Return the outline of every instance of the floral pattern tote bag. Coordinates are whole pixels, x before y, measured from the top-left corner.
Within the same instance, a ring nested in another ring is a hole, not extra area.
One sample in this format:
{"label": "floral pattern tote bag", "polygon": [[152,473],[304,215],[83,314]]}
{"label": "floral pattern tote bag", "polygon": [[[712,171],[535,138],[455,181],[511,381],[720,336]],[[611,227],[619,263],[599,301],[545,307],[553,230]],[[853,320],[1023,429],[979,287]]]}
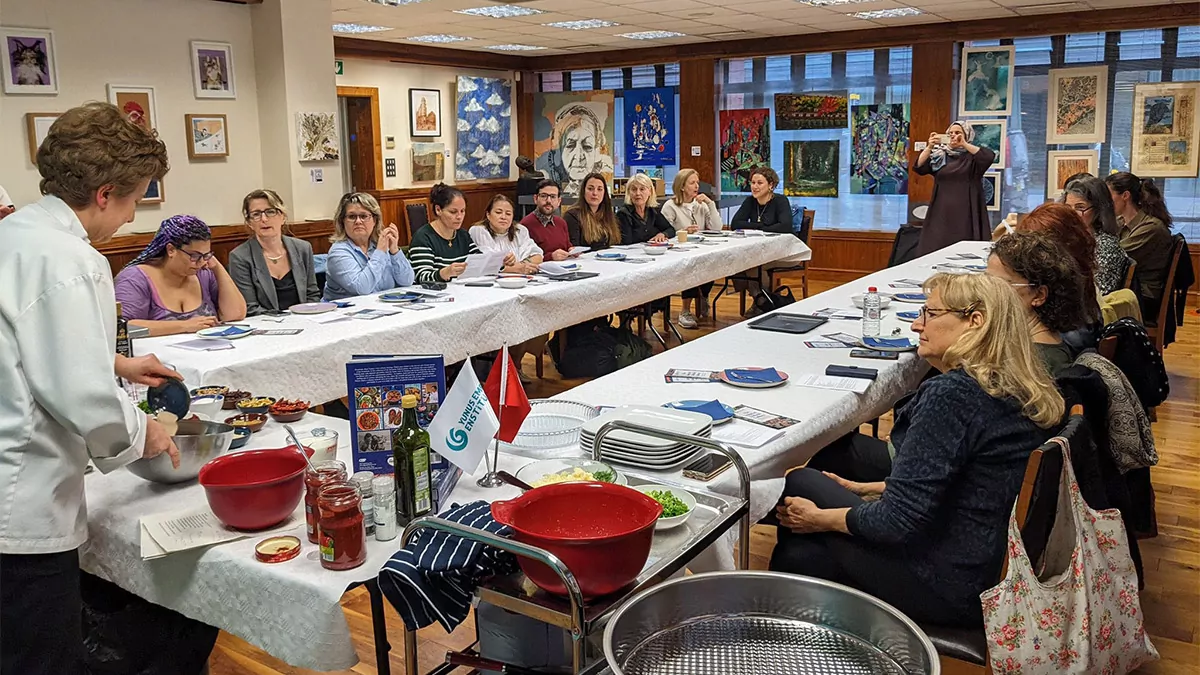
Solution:
{"label": "floral pattern tote bag", "polygon": [[1036,573],[1026,552],[1017,521],[1015,504],[1008,527],[1007,574],[999,585],[981,593],[991,667],[997,675],[1123,675],[1159,657],[1145,633],[1135,569],[1131,559],[1121,515],[1117,509],[1095,511],[1088,507],[1081,495],[1070,461],[1068,444],[1064,438],[1054,438],[1064,453],[1056,519],[1043,558],[1043,569]]}

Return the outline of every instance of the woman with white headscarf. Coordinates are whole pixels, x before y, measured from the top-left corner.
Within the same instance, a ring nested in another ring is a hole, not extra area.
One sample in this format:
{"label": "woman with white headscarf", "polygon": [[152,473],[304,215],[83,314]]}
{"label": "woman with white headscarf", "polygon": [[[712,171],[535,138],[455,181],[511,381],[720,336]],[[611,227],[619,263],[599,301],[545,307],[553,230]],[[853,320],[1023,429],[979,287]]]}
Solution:
{"label": "woman with white headscarf", "polygon": [[923,255],[963,240],[988,241],[992,230],[986,207],[987,203],[983,191],[983,174],[990,169],[995,158],[994,150],[972,144],[974,133],[970,122],[954,121],[944,134],[931,133],[927,145],[918,157],[914,169],[917,174],[934,176],[934,189],[921,235],[918,253]]}

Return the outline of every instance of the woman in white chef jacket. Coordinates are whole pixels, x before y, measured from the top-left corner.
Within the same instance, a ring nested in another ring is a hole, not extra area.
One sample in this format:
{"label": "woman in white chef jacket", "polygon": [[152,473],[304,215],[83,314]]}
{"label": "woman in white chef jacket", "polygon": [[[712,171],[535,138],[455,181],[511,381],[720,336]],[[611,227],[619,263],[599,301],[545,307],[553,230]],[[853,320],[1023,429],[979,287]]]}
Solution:
{"label": "woman in white chef jacket", "polygon": [[116,377],[151,385],[179,375],[150,356],[127,358],[115,355],[116,314],[112,275],[107,259],[90,245],[109,239],[119,227],[133,220],[136,206],[151,180],[161,179],[169,167],[165,147],[152,132],[130,120],[111,104],[93,103],[67,111],[55,121],[36,156],[44,198],[4,218],[0,263],[0,452],[0,662],[0,675],[73,675],[84,672],[78,549],[88,536],[83,477],[89,458],[105,474],[139,458],[169,453],[177,467],[179,454],[166,430],[137,409],[117,383]]}

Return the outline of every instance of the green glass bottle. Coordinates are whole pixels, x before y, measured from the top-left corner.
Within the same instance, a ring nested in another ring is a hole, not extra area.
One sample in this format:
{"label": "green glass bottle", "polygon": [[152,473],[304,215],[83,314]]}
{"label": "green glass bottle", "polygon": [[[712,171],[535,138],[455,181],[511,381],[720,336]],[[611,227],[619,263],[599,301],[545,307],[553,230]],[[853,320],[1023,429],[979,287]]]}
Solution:
{"label": "green glass bottle", "polygon": [[414,395],[404,395],[402,399],[403,414],[401,426],[392,433],[392,443],[396,489],[397,525],[402,528],[415,519],[432,511],[432,490],[429,434],[418,425],[416,412],[418,397]]}

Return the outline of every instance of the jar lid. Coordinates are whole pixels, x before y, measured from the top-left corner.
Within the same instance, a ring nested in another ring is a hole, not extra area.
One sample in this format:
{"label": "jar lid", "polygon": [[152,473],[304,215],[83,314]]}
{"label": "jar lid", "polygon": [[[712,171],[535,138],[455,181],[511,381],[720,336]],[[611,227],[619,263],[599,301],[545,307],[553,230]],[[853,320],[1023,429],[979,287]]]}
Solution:
{"label": "jar lid", "polygon": [[369,471],[360,471],[355,473],[351,477],[351,482],[355,484],[362,490],[370,488],[375,477],[373,473]]}
{"label": "jar lid", "polygon": [[388,474],[384,475],[376,475],[372,481],[373,492],[380,495],[394,492],[395,488],[393,474]]}
{"label": "jar lid", "polygon": [[258,561],[265,563],[276,563],[288,561],[298,556],[301,549],[301,541],[295,536],[286,535],[270,537],[259,542],[255,547],[255,556]]}

